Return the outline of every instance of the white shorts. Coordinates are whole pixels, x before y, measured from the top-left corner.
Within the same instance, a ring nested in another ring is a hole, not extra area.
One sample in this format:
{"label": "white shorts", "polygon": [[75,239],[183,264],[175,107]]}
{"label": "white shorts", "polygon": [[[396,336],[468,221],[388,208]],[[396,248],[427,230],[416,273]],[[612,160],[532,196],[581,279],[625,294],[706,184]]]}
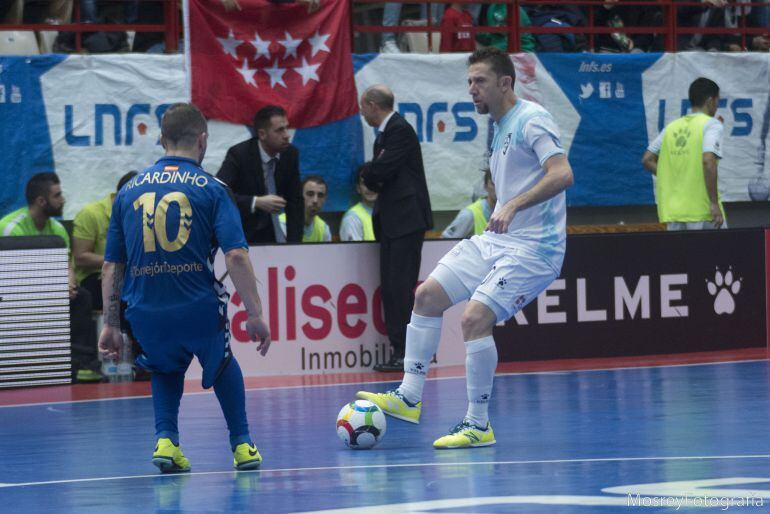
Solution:
{"label": "white shorts", "polygon": [[499,322],[510,318],[533,300],[557,278],[558,274],[542,256],[525,248],[514,248],[502,246],[479,236],[474,236],[470,239],[461,241],[441,259],[430,276],[439,282],[454,305],[469,298],[481,302],[494,312]]}

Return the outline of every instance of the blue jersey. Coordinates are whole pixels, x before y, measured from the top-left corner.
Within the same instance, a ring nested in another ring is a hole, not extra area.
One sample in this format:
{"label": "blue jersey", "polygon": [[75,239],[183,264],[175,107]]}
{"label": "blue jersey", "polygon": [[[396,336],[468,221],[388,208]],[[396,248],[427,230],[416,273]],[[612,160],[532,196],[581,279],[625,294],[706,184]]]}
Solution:
{"label": "blue jersey", "polygon": [[165,157],[130,180],[116,196],[109,227],[105,255],[105,261],[126,264],[122,298],[128,305],[126,316],[140,342],[144,339],[196,339],[208,338],[226,325],[226,292],[213,275],[213,262],[218,246],[225,252],[237,248],[247,248],[238,210],[225,185],[204,171],[193,160],[177,157]]}

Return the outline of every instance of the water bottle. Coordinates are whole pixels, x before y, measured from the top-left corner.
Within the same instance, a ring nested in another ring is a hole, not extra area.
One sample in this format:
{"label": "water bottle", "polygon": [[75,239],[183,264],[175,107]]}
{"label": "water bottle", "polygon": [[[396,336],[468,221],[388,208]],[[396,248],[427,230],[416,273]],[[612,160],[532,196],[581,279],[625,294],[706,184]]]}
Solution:
{"label": "water bottle", "polygon": [[116,359],[104,357],[102,360],[101,374],[110,382],[115,382],[117,377],[118,372]]}
{"label": "water bottle", "polygon": [[133,362],[132,345],[131,341],[126,333],[122,333],[122,341],[119,355],[119,359],[116,366],[116,381],[119,382],[133,381]]}

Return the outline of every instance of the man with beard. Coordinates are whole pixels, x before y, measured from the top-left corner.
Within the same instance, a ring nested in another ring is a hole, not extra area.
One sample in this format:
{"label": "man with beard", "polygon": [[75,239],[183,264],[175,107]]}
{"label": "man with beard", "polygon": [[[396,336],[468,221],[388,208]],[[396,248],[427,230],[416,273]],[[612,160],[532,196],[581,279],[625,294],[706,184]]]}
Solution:
{"label": "man with beard", "polygon": [[[330,229],[327,223],[321,218],[319,214],[323,209],[327,197],[328,187],[323,177],[316,175],[308,175],[302,182],[302,188],[304,204],[304,229],[302,242],[331,242],[332,238]],[[282,232],[286,234],[286,215],[283,213],[279,216]]]}
{"label": "man with beard", "polygon": [[[290,144],[289,123],[285,109],[278,106],[270,105],[259,110],[254,117],[253,125],[254,137],[235,145],[229,149],[216,177],[230,187],[235,196],[247,242],[251,244],[270,244],[290,242],[301,242],[303,233],[304,211],[299,166],[299,150]],[[279,218],[282,213],[286,214],[286,230],[282,232]]]}
{"label": "man with beard", "polygon": [[[48,172],[33,175],[26,186],[25,195],[28,205],[17,210],[0,219],[0,236],[45,236],[50,235],[62,237],[69,250],[70,246],[69,236],[63,225],[53,218],[61,216],[65,200],[62,194],[59,177],[54,173]],[[94,325],[91,317],[92,305],[92,297],[88,291],[77,285],[71,264],[69,270],[69,285],[72,363],[73,367],[73,379],[80,382],[99,381],[102,377],[98,371],[99,365]]]}

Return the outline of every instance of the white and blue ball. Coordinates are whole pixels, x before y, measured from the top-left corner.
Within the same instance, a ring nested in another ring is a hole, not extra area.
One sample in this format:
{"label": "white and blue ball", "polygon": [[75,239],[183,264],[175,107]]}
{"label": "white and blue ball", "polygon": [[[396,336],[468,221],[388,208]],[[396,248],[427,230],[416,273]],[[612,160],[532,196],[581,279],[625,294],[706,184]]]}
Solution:
{"label": "white and blue ball", "polygon": [[351,449],[368,449],[374,447],[383,437],[386,431],[386,419],[384,414],[378,406],[371,402],[363,400],[357,400],[344,405],[338,414],[336,425],[338,437]]}

